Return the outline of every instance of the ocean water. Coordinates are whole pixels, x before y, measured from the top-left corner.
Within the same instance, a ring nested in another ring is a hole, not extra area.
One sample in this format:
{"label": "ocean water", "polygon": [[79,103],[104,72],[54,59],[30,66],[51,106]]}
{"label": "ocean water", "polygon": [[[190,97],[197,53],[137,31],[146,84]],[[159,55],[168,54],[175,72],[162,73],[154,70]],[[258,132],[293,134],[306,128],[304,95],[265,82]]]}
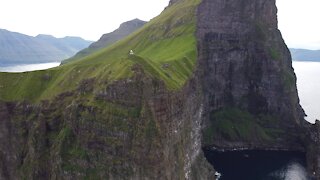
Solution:
{"label": "ocean water", "polygon": [[[293,64],[294,69],[297,76],[297,83],[298,91],[300,99],[300,102],[305,111],[308,116],[305,118],[310,122],[314,123],[316,119],[320,119],[320,62],[302,62],[294,61]],[[42,70],[52,68],[60,65],[60,62],[55,62],[53,63],[27,64],[13,65],[0,65],[0,72],[24,72],[29,71]]]}
{"label": "ocean water", "polygon": [[298,92],[300,99],[300,103],[304,109],[307,115],[306,120],[313,123],[316,119],[320,120],[320,62],[300,62],[294,61],[293,64],[294,69],[297,76],[297,82]]}
{"label": "ocean water", "polygon": [[25,72],[39,70],[43,70],[59,66],[62,63],[58,62],[53,62],[51,63],[47,63],[29,64],[23,64],[5,65],[0,65],[0,72]]}
{"label": "ocean water", "polygon": [[[311,180],[307,173],[306,168],[305,156],[303,153],[293,152],[262,151],[219,152],[204,150],[207,159],[215,168],[218,172],[219,180]],[[320,119],[320,62],[298,62],[294,61],[293,64],[297,78],[297,86],[301,104],[308,116],[306,120],[313,123],[316,119]]]}
{"label": "ocean water", "polygon": [[222,152],[217,152],[205,150],[205,155],[208,160],[222,176],[218,180],[309,180],[306,169],[305,155],[301,153],[295,152],[287,152],[265,151],[260,151]]}

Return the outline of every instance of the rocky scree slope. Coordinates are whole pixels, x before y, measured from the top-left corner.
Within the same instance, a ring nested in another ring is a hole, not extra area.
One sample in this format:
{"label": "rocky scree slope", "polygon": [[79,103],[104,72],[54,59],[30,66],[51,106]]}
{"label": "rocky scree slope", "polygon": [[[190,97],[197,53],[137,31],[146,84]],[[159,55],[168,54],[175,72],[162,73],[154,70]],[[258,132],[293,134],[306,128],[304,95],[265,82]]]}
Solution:
{"label": "rocky scree slope", "polygon": [[126,37],[135,31],[143,26],[146,22],[138,19],[133,19],[133,20],[122,23],[119,28],[114,31],[110,33],[104,34],[98,41],[93,43],[87,48],[80,51],[74,56],[69,59],[63,61],[62,63],[65,63],[70,62],[93,53],[94,52],[107,47],[116,42]]}

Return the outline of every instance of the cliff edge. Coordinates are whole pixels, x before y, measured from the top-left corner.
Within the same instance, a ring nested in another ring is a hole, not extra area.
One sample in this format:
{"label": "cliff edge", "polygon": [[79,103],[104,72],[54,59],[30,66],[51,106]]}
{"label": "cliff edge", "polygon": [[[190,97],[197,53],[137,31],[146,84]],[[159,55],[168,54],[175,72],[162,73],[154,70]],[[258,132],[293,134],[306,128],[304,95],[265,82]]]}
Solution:
{"label": "cliff edge", "polygon": [[[299,103],[296,85],[296,77],[294,73],[290,53],[282,38],[281,34],[277,27],[277,9],[274,1],[256,0],[213,1],[203,0],[198,10],[198,24],[197,33],[199,55],[198,59],[201,72],[201,78],[207,106],[208,116],[208,123],[212,125],[212,129],[208,129],[207,135],[215,139],[219,138],[231,142],[244,143],[249,142],[266,143],[279,141],[279,145],[289,142],[285,137],[294,135],[304,122],[304,112]],[[277,130],[281,129],[284,133],[273,134]],[[299,148],[299,141],[291,145]],[[236,116],[231,118],[232,114]]]}
{"label": "cliff edge", "polygon": [[[291,63],[291,57],[277,26],[277,9],[274,0],[171,0],[169,6],[157,17],[132,34],[109,47],[73,62],[48,70],[16,74],[0,73],[0,179],[19,179],[23,177],[30,179],[195,179],[214,179],[214,170],[205,159],[202,151],[203,147],[225,150],[257,149],[287,151],[288,150],[306,152],[308,159],[309,173],[319,178],[319,122],[315,125],[308,124],[304,119],[305,114],[299,103],[296,85],[296,79]],[[131,49],[135,54],[128,54]]]}
{"label": "cliff edge", "polygon": [[304,119],[305,114],[299,102],[296,84],[296,76],[292,67],[292,59],[289,51],[278,28],[277,11],[275,0],[232,0],[228,1],[218,0],[203,0],[198,9],[197,14],[198,66],[197,72],[200,78],[204,99],[205,114],[203,120],[203,146],[220,150],[240,150],[244,149],[261,150],[299,151],[308,153],[309,173],[319,178],[318,148],[319,142],[319,125],[311,125]]}

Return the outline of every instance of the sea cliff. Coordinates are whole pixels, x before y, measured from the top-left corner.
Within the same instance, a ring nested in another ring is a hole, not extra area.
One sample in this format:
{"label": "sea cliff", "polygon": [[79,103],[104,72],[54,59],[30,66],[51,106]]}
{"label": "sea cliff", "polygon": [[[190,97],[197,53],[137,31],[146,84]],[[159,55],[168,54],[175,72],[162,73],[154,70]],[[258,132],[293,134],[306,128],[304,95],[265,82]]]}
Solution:
{"label": "sea cliff", "polygon": [[[172,0],[162,14],[128,37],[105,49],[86,57],[51,70],[18,74],[0,73],[0,120],[0,179],[172,179],[214,179],[214,168],[207,163],[202,151],[203,147],[225,150],[257,149],[287,151],[299,151],[307,154],[310,174],[319,178],[320,172],[318,156],[320,131],[318,124],[314,125],[308,124],[304,119],[305,114],[299,103],[296,85],[296,78],[292,67],[290,54],[277,27],[277,9],[274,0]],[[37,94],[27,91],[24,87],[32,87]],[[133,48],[134,55],[127,54]]]}

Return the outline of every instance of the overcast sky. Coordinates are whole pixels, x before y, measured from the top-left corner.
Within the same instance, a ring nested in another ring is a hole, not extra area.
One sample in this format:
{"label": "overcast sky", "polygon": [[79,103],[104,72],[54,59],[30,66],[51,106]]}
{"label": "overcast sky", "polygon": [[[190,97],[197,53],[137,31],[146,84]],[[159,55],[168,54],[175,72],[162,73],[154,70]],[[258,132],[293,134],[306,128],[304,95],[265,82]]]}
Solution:
{"label": "overcast sky", "polygon": [[[143,20],[149,20],[160,13],[164,8],[168,4],[169,0],[1,0],[0,7],[0,28],[23,33],[34,36],[38,34],[50,34],[59,37],[63,37],[67,35],[76,36],[80,36],[89,40],[98,40],[101,35],[117,28],[121,22],[127,21],[135,18],[139,18]],[[316,49],[320,49],[320,0],[277,0],[279,14],[279,27],[289,47]]]}
{"label": "overcast sky", "polygon": [[316,49],[320,49],[320,0],[277,0],[278,10],[279,28],[282,32],[282,34],[286,42],[289,47],[301,48]]}

